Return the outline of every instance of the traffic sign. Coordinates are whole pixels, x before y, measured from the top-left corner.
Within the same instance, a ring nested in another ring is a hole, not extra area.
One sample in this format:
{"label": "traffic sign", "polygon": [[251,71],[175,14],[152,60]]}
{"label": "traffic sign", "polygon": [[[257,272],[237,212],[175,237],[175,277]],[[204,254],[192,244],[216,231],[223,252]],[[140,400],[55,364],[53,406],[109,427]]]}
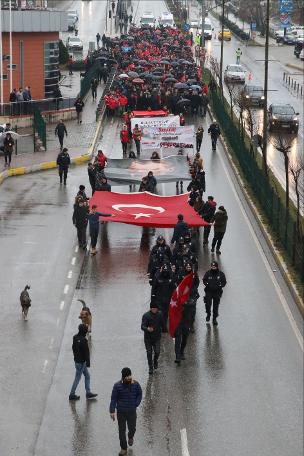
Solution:
{"label": "traffic sign", "polygon": [[190,29],[190,24],[186,23],[185,23],[183,27],[185,32],[188,32]]}

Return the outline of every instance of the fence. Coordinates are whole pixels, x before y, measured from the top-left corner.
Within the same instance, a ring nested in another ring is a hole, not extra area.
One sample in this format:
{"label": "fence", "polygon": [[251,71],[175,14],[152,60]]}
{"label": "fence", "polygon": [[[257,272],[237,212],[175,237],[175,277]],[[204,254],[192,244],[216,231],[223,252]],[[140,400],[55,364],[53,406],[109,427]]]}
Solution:
{"label": "fence", "polygon": [[61,97],[62,98],[52,98],[37,100],[17,102],[8,103],[0,104],[0,116],[14,116],[33,115],[36,109],[39,109],[40,112],[53,111],[65,109],[73,108],[76,98],[74,97],[65,98]]}
{"label": "fence", "polygon": [[103,91],[103,93],[98,104],[98,106],[96,110],[96,121],[97,123],[98,119],[102,112],[105,107],[105,105],[104,98],[106,94],[108,94],[111,89],[112,85],[114,81],[116,70],[115,72],[115,68],[112,68]]}
{"label": "fence", "polygon": [[44,148],[46,150],[47,143],[46,136],[46,124],[41,114],[41,112],[38,107],[34,107],[33,113],[34,115],[33,121],[34,133],[34,141],[36,137],[36,133],[37,133],[40,140],[41,141]]}
{"label": "fence", "polygon": [[98,77],[99,66],[99,62],[95,62],[89,69],[85,74],[85,75],[81,81],[81,86],[79,96],[83,99],[90,89],[91,84],[91,80]]}
{"label": "fence", "polygon": [[[283,74],[283,82],[287,88],[288,87],[292,92],[292,93],[298,97],[303,98],[304,94],[304,89],[303,84],[298,81],[292,77],[292,74],[285,72]],[[302,80],[303,78],[303,76],[299,74],[301,77]]]}
{"label": "fence", "polygon": [[287,213],[285,204],[279,197],[274,188],[266,177],[263,171],[258,165],[253,154],[251,153],[240,132],[238,127],[230,117],[228,110],[218,92],[214,90],[211,101],[213,110],[230,145],[233,153],[236,157],[239,163],[245,177],[264,212],[270,225],[286,252],[292,265],[299,273],[304,282],[304,242],[303,229],[298,232],[296,221],[291,211]]}

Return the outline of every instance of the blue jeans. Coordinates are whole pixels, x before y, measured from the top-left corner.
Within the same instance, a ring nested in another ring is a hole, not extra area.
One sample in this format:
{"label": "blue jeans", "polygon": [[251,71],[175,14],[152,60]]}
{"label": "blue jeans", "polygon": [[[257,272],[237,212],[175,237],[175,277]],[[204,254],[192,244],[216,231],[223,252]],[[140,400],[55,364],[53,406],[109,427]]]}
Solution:
{"label": "blue jeans", "polygon": [[75,361],[75,367],[76,371],[75,373],[75,377],[71,390],[71,395],[74,395],[76,391],[78,385],[81,379],[82,374],[84,375],[85,381],[85,389],[87,394],[91,392],[90,389],[90,375],[87,367],[85,362],[83,363],[76,363]]}

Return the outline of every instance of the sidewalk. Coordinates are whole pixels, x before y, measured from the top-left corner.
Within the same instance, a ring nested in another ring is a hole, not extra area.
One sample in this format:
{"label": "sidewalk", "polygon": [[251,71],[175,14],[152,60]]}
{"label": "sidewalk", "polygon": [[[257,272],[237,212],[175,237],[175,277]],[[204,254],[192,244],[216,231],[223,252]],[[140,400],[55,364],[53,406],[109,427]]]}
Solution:
{"label": "sidewalk", "polygon": [[[68,120],[64,122],[69,136],[64,138],[64,147],[67,147],[71,158],[74,159],[83,155],[87,154],[88,150],[91,146],[95,136],[97,125],[95,115],[97,104],[92,98],[91,93],[89,93],[85,102],[82,124],[77,124],[77,120]],[[47,124],[47,150],[43,152],[22,153],[22,151],[18,149],[18,155],[12,155],[12,166],[9,171],[9,175],[20,174],[24,172],[14,172],[14,168],[30,167],[55,161],[60,150],[58,138],[54,133],[56,124]],[[75,96],[73,92],[78,91],[79,87],[77,84],[79,80],[79,72],[75,73],[71,76],[67,76],[66,81],[72,86],[62,90],[64,96]],[[98,85],[97,100],[101,97],[104,88],[104,84]],[[0,156],[0,172],[8,169],[4,167],[4,158]],[[68,94],[68,90],[72,91]]]}

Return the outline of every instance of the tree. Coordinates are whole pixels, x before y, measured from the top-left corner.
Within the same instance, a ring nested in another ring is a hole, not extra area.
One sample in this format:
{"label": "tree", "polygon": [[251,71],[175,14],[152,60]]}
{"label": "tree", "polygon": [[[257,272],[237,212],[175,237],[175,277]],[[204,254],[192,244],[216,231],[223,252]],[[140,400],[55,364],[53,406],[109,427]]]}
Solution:
{"label": "tree", "polygon": [[285,176],[285,199],[286,209],[289,210],[289,154],[291,150],[292,146],[293,139],[288,138],[283,136],[284,135],[279,134],[273,141],[272,143],[276,150],[280,152],[283,156],[284,160]]}
{"label": "tree", "polygon": [[289,165],[289,169],[291,177],[292,177],[296,195],[297,203],[297,219],[296,221],[297,235],[300,236],[302,229],[301,231],[300,217],[301,209],[304,210],[304,152],[301,155],[290,161]]}
{"label": "tree", "polygon": [[232,120],[233,118],[233,108],[235,105],[235,99],[238,93],[238,89],[237,89],[235,84],[229,83],[227,83],[227,89],[229,94],[230,106],[230,116]]}
{"label": "tree", "polygon": [[67,63],[69,58],[69,54],[67,48],[64,44],[62,40],[59,40],[59,64],[65,64]]}

